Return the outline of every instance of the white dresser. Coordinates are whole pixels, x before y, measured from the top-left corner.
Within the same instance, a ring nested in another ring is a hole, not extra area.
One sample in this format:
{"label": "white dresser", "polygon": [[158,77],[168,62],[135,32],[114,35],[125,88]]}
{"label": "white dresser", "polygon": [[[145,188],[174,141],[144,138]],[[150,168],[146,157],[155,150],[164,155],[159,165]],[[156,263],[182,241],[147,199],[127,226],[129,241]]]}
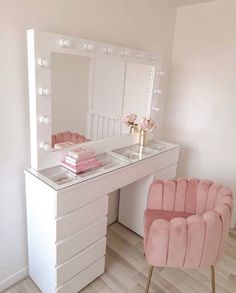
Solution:
{"label": "white dresser", "polygon": [[[121,192],[120,221],[138,233],[142,228],[142,212],[145,207],[148,187],[153,178],[158,178],[158,173],[165,174],[165,178],[174,177],[179,154],[179,146],[170,144],[157,143],[165,147],[155,149],[150,153],[139,153],[139,157],[129,156],[131,151],[133,155],[137,150],[126,148],[120,152],[111,152],[101,157],[104,161],[102,168],[81,176],[76,176],[59,166],[40,171],[29,169],[25,171],[27,202],[29,266],[29,273],[31,277],[43,293],[74,293],[78,292],[104,272],[105,266],[106,239],[108,204],[108,193],[129,185],[134,192],[126,193],[125,189]],[[137,193],[135,199],[135,184],[139,188],[142,181],[142,192]],[[134,207],[131,211],[128,207],[127,200]],[[129,216],[126,215],[129,209]]]}

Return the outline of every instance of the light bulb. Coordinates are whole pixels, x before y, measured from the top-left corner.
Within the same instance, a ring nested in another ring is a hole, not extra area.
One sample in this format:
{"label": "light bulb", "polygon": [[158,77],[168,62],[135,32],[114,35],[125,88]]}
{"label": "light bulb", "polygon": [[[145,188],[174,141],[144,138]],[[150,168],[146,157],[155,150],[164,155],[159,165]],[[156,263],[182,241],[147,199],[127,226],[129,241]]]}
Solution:
{"label": "light bulb", "polygon": [[44,57],[38,59],[38,64],[43,67],[48,67],[49,65],[49,60],[46,58],[42,58]]}
{"label": "light bulb", "polygon": [[153,105],[152,110],[158,112],[160,111],[160,108],[156,106],[154,106]]}
{"label": "light bulb", "polygon": [[61,47],[65,47],[68,48],[72,46],[72,41],[68,39],[61,39],[59,40],[59,44]]}
{"label": "light bulb", "polygon": [[136,59],[140,59],[144,57],[144,54],[140,52],[137,52],[136,55]]}
{"label": "light bulb", "polygon": [[87,51],[93,51],[95,48],[93,44],[89,43],[85,43],[84,46],[84,50]]}
{"label": "light bulb", "polygon": [[124,57],[130,56],[129,55],[130,53],[126,50],[122,50],[121,52],[121,56]]}
{"label": "light bulb", "polygon": [[51,94],[51,93],[49,88],[39,88],[39,90],[38,91],[40,96],[47,96]]}
{"label": "light bulb", "polygon": [[47,152],[51,150],[51,145],[47,143],[43,142],[41,143],[40,144],[40,148],[45,151],[47,151]]}
{"label": "light bulb", "polygon": [[104,53],[108,55],[112,53],[113,52],[112,48],[108,47],[107,46],[104,50]]}
{"label": "light bulb", "polygon": [[160,70],[156,72],[156,75],[160,76],[164,76],[165,74],[165,72]]}
{"label": "light bulb", "polygon": [[155,89],[154,92],[156,94],[162,94],[162,90],[160,89]]}
{"label": "light bulb", "polygon": [[51,121],[49,117],[44,116],[40,116],[39,119],[40,123],[42,124],[49,125]]}
{"label": "light bulb", "polygon": [[156,60],[156,57],[151,55],[150,57],[149,55],[149,60],[152,61]]}

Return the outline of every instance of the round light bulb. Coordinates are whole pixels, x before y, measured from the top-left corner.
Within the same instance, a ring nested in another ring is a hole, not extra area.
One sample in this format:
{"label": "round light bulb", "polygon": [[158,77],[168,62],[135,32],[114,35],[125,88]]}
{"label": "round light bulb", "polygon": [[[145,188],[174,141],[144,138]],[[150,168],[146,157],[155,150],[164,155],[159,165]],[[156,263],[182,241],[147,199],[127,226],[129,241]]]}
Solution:
{"label": "round light bulb", "polygon": [[156,74],[156,75],[160,76],[164,76],[165,74],[165,72],[160,70],[161,71],[157,71]]}
{"label": "round light bulb", "polygon": [[48,67],[49,65],[49,60],[46,58],[42,58],[44,57],[38,59],[38,64],[43,67]]}
{"label": "round light bulb", "polygon": [[150,57],[149,55],[149,60],[152,61],[156,60],[156,57],[151,55]]}
{"label": "round light bulb", "polygon": [[162,90],[160,89],[155,89],[154,92],[156,94],[162,94]]}
{"label": "round light bulb", "polygon": [[40,148],[45,151],[47,151],[47,152],[51,150],[51,145],[47,143],[43,142],[41,143],[40,144]]}
{"label": "round light bulb", "polygon": [[160,111],[160,108],[156,106],[154,106],[153,105],[152,110],[158,112]]}
{"label": "round light bulb", "polygon": [[122,58],[123,57],[127,57],[130,53],[126,50],[122,50],[121,53]]}
{"label": "round light bulb", "polygon": [[40,96],[47,96],[51,94],[51,93],[49,88],[39,88],[39,90],[38,91]]}
{"label": "round light bulb", "polygon": [[40,116],[39,119],[40,123],[42,124],[49,125],[51,121],[49,117],[44,116]]}
{"label": "round light bulb", "polygon": [[137,52],[136,55],[136,59],[140,59],[144,57],[144,54],[140,52]]}
{"label": "round light bulb", "polygon": [[65,47],[68,48],[72,46],[72,41],[68,39],[61,39],[59,40],[59,44],[61,47]]}
{"label": "round light bulb", "polygon": [[84,50],[87,51],[93,51],[94,49],[94,45],[90,43],[85,43],[84,46]]}
{"label": "round light bulb", "polygon": [[107,46],[104,50],[104,53],[108,55],[112,53],[113,52],[112,48],[108,47]]}

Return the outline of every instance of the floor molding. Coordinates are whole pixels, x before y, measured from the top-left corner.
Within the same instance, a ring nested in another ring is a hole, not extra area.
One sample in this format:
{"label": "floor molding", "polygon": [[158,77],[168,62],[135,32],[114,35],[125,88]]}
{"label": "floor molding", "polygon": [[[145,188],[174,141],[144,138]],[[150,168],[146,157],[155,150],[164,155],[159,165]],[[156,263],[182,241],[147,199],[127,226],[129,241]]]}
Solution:
{"label": "floor molding", "polygon": [[25,267],[25,268],[21,270],[14,274],[13,274],[6,279],[0,282],[0,292],[4,291],[5,290],[21,280],[28,276],[28,267]]}

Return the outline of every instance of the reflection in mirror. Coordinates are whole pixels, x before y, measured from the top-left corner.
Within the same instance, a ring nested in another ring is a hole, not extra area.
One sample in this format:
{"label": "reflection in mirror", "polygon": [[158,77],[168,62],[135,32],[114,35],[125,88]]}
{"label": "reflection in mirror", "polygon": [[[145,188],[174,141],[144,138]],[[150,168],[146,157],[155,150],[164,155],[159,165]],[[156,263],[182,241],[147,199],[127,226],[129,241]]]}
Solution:
{"label": "reflection in mirror", "polygon": [[92,139],[100,139],[121,134],[121,116],[123,112],[123,96],[124,90],[125,68],[125,63],[121,62],[96,59],[94,62],[93,87],[93,91],[91,107],[91,135]]}
{"label": "reflection in mirror", "polygon": [[122,62],[64,54],[52,53],[52,145],[54,149],[58,149],[90,140],[95,140],[122,134],[130,131],[121,124],[121,116],[131,113],[136,113],[139,117],[151,115],[150,114],[155,67],[145,64],[138,64]]}
{"label": "reflection in mirror", "polygon": [[[150,113],[153,91],[153,86],[154,80],[155,68],[156,67],[144,64],[127,63],[126,70],[126,75],[124,93],[123,112],[126,116],[126,114],[135,113],[139,118],[144,117],[150,117]],[[128,133],[129,129],[123,125],[122,129],[122,133]]]}
{"label": "reflection in mirror", "polygon": [[52,129],[52,145],[55,149],[59,149],[68,144],[75,144],[89,140],[87,139],[87,116],[88,100],[89,78],[89,72],[91,64],[91,60],[89,58],[85,57],[70,55],[66,54],[52,53]]}

